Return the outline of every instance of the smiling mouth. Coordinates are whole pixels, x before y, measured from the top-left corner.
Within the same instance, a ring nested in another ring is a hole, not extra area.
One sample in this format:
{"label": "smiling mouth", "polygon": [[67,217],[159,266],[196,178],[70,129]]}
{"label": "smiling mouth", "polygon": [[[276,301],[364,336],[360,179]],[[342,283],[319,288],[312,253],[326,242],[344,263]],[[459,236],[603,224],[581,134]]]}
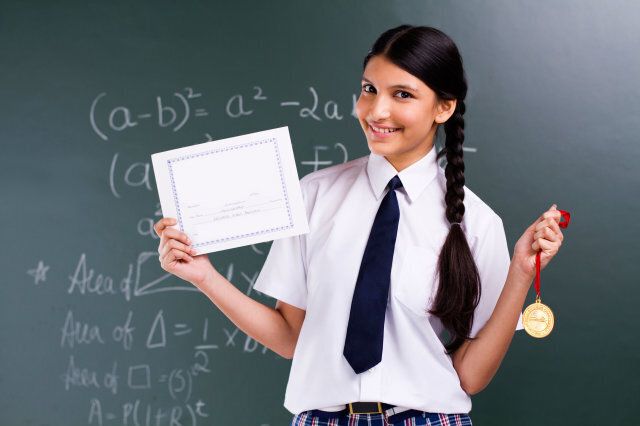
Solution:
{"label": "smiling mouth", "polygon": [[370,124],[368,124],[369,129],[374,136],[381,137],[388,137],[398,132],[401,128],[386,129],[378,128],[375,127]]}

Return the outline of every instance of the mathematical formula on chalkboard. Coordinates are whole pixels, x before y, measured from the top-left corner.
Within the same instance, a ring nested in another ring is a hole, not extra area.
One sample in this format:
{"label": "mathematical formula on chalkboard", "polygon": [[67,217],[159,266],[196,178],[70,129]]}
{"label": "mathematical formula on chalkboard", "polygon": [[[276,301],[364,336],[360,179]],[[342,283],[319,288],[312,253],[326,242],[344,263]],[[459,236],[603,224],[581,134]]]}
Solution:
{"label": "mathematical formula on chalkboard", "polygon": [[[150,318],[131,309],[119,319],[114,314],[96,322],[94,315],[82,315],[68,308],[59,328],[59,349],[67,355],[68,362],[64,371],[51,373],[59,378],[61,388],[68,392],[83,390],[93,395],[88,401],[86,417],[87,424],[159,425],[164,424],[209,424],[207,419],[210,415],[203,397],[194,393],[194,383],[199,380],[211,380],[212,353],[222,350],[279,357],[234,326],[211,327],[209,318],[203,317],[194,322],[192,314],[187,319],[158,308]],[[198,292],[197,287],[166,283],[171,274],[152,275],[157,272],[157,252],[142,252],[135,261],[125,267],[122,276],[107,275],[92,268],[86,254],[82,252],[76,264],[70,267],[66,287],[60,290],[67,295],[87,298],[87,305],[95,304],[106,297],[109,304],[129,302],[133,299],[146,297],[162,292]],[[172,368],[154,367],[150,362],[112,362],[100,369],[86,366],[93,363],[84,348],[108,352],[115,358],[133,351],[169,351],[179,348],[183,353],[189,345],[192,350],[192,359]],[[239,280],[234,275],[234,264],[230,263],[225,275],[239,287],[245,282],[246,294],[259,293],[252,288],[259,271],[249,274],[241,271]],[[35,286],[46,286],[51,266],[44,260],[39,260],[34,268],[27,271]],[[170,407],[147,403],[143,392],[166,393],[175,404]],[[110,399],[122,394],[125,388],[129,396],[131,391],[141,397],[115,405]],[[263,253],[256,248],[256,253]]]}
{"label": "mathematical formula on chalkboard", "polygon": [[[308,99],[300,100],[272,100],[262,86],[253,86],[253,94],[235,94],[228,99],[223,101],[224,107],[209,104],[203,94],[190,87],[186,87],[169,95],[156,95],[145,111],[136,111],[131,107],[114,103],[105,92],[99,93],[91,103],[89,116],[92,128],[96,135],[105,140],[109,139],[109,132],[122,132],[139,125],[153,125],[177,132],[185,126],[189,120],[202,119],[217,122],[225,118],[237,119],[260,112],[260,108],[272,108],[274,104],[280,107],[292,109],[298,117],[320,121],[325,120],[343,120],[344,114],[336,101],[330,100],[322,101],[315,87],[308,87],[309,93]],[[353,93],[350,115],[356,118],[355,109],[357,96]]]}

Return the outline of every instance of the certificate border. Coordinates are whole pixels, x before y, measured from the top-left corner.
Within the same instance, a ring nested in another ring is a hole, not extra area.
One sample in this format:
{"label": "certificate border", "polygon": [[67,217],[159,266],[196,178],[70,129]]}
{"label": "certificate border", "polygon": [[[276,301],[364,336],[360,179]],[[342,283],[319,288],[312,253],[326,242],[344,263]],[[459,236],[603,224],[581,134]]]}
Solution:
{"label": "certificate border", "polygon": [[291,212],[290,203],[285,183],[284,174],[277,142],[278,137],[271,137],[266,139],[255,141],[224,148],[209,150],[198,153],[180,156],[175,158],[167,159],[167,163],[173,197],[177,215],[178,222],[181,230],[185,229],[183,228],[182,216],[175,183],[174,178],[172,164],[197,157],[215,154],[221,152],[254,146],[273,142],[274,150],[281,179],[281,183],[289,220],[289,225],[257,231],[251,233],[238,235],[194,244],[193,247],[199,247],[222,242],[237,240],[243,238],[280,231],[292,228],[294,226]]}

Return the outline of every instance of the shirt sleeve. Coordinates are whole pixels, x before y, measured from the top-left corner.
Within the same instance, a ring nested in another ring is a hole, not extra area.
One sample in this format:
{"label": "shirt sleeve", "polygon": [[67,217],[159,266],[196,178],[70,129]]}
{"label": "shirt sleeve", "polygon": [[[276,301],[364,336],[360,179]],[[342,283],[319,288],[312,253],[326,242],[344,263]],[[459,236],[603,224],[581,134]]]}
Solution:
{"label": "shirt sleeve", "polygon": [[[481,281],[481,297],[475,312],[470,337],[475,337],[484,326],[491,316],[493,312],[506,281],[511,260],[509,253],[506,236],[502,220],[495,214],[489,225],[477,243],[476,254],[476,261]],[[516,327],[516,331],[524,328],[522,324],[522,314],[521,312]]]}
{"label": "shirt sleeve", "polygon": [[[307,279],[306,255],[307,233],[274,240],[260,273],[253,287],[257,291],[294,306],[306,310],[307,300]],[[307,205],[304,186],[301,180],[301,187],[304,204]]]}

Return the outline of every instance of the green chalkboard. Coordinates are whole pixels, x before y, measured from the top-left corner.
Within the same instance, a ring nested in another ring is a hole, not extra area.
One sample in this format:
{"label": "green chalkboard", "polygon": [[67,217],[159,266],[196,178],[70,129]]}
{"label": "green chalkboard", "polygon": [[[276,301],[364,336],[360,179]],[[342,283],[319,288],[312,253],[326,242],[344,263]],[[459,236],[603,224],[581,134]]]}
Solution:
{"label": "green chalkboard", "polygon": [[[359,92],[362,59],[381,31],[403,23],[434,26],[448,33],[460,47],[469,81],[465,134],[466,184],[502,217],[511,249],[525,228],[553,203],[573,214],[561,252],[543,274],[543,295],[558,317],[553,334],[542,341],[518,332],[497,375],[484,391],[473,397],[472,419],[476,425],[598,424],[633,424],[640,393],[637,331],[639,206],[640,58],[638,54],[640,4],[632,2],[562,1],[348,1],[204,2],[150,1],[24,2],[5,0],[0,5],[0,171],[2,238],[0,293],[0,425],[286,425],[293,416],[282,407],[290,363],[239,331],[203,294],[160,268],[152,225],[161,216],[149,155],[164,150],[289,125],[299,176],[369,154],[366,141],[352,111]],[[212,263],[239,289],[264,304],[275,306],[275,301],[251,289],[270,247],[270,242],[211,254]]]}

